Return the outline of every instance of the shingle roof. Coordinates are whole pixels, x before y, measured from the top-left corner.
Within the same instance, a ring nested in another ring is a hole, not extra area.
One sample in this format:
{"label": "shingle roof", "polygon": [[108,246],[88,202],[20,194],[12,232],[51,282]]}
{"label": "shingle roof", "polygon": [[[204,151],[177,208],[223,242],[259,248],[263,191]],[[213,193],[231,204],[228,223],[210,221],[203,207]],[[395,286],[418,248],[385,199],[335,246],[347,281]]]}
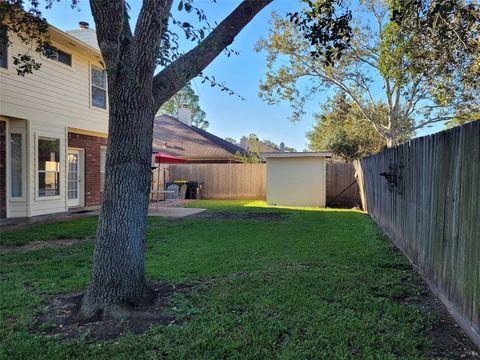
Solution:
{"label": "shingle roof", "polygon": [[204,130],[184,124],[174,117],[167,115],[156,116],[154,123],[153,136],[153,150],[166,152],[172,155],[183,157],[190,159],[219,159],[234,160],[234,154],[238,151],[244,154],[245,150],[238,146],[230,143]]}

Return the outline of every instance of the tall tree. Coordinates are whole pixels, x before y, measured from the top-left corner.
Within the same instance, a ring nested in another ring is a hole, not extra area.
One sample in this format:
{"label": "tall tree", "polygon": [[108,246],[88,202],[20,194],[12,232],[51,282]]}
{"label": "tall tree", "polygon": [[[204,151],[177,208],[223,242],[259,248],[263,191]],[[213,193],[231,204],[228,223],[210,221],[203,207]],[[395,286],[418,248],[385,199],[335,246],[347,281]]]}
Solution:
{"label": "tall tree", "polygon": [[243,153],[238,152],[234,155],[236,160],[242,163],[256,163],[260,162],[260,154],[261,152],[259,139],[257,135],[252,133],[247,136],[243,136],[240,142],[240,146],[242,146],[247,152]]}
{"label": "tall tree", "polygon": [[360,111],[344,93],[340,92],[322,107],[322,112],[314,115],[317,121],[312,130],[307,133],[308,144],[309,150],[316,151],[321,151],[328,150],[348,162],[380,151],[386,146],[386,142],[384,138],[377,133],[369,124]]}
{"label": "tall tree", "polygon": [[235,145],[238,145],[237,139],[236,141],[234,138],[230,137],[225,137],[224,140],[226,140],[226,141],[231,143]]}
{"label": "tall tree", "polygon": [[471,112],[467,113],[458,113],[456,117],[446,123],[446,127],[449,128],[456,126],[463,125],[470,122],[475,121],[480,121],[480,112]]}
{"label": "tall tree", "polygon": [[178,112],[178,109],[185,105],[186,105],[191,109],[192,113],[192,121],[193,125],[199,128],[204,129],[208,129],[209,123],[206,119],[206,113],[201,109],[199,101],[199,97],[192,88],[191,83],[189,83],[184,87],[171,98],[160,107],[159,113],[164,113],[173,116],[177,116]]}
{"label": "tall tree", "polygon": [[[424,1],[406,2],[387,0],[362,0],[354,12],[355,18],[349,22],[352,13],[345,10],[341,18],[351,24],[340,41],[325,43],[322,39],[327,31],[334,28],[317,16],[319,9],[326,7],[333,12],[338,11],[328,1],[308,2],[307,10],[292,15],[290,21],[274,13],[268,38],[258,41],[256,50],[267,52],[267,77],[260,85],[260,95],[269,103],[276,103],[283,100],[290,102],[293,110],[292,119],[296,120],[303,115],[305,103],[319,92],[325,92],[332,88],[345,92],[368,122],[387,142],[389,146],[395,145],[405,134],[437,122],[444,122],[454,117],[459,108],[478,109],[480,105],[478,88],[472,78],[478,76],[473,70],[478,54],[478,23],[476,18],[462,12],[461,1],[451,1],[453,10],[444,13],[444,6],[432,0],[429,5]],[[435,16],[444,21],[451,21],[449,17],[454,15],[459,21],[461,31],[441,28],[425,22],[424,32],[434,35],[423,35],[420,26],[411,26],[415,8],[420,14],[423,7],[434,10],[420,18]],[[454,33],[458,35],[454,46],[443,46],[443,53],[438,51],[428,57],[429,67],[416,55],[416,51],[426,55],[439,41],[441,32]],[[463,76],[467,71],[471,75],[469,81]],[[417,5],[413,7],[398,5],[404,3]],[[406,120],[411,123],[408,129],[404,126]]]}
{"label": "tall tree", "polygon": [[276,151],[280,151],[280,146],[275,143],[272,141],[268,139],[265,139],[261,141],[261,142],[272,149]]}
{"label": "tall tree", "polygon": [[[109,134],[107,151],[105,184],[95,246],[91,281],[83,300],[82,318],[98,318],[108,315],[118,315],[118,308],[151,301],[154,293],[145,276],[144,260],[146,223],[151,175],[151,154],[153,123],[155,114],[163,104],[203,71],[208,65],[232,43],[235,37],[271,0],[244,0],[204,38],[204,28],[197,29],[185,22],[181,24],[188,37],[196,37],[200,42],[186,53],[170,55],[177,36],[168,29],[173,0],[144,0],[134,28],[130,24],[128,6],[125,1],[90,0],[90,6],[95,23],[98,41],[108,76],[109,122]],[[39,51],[48,26],[39,9],[39,2],[31,0],[27,10],[25,2],[11,0],[1,2],[1,20],[6,23],[8,30],[21,34],[20,39],[26,43],[39,43]],[[192,6],[192,0],[181,0],[177,2],[179,10],[198,15],[200,21],[205,19],[204,12]],[[163,67],[155,74],[158,64]],[[47,5],[52,5],[53,0],[47,0]],[[28,65],[29,58],[23,62]]]}

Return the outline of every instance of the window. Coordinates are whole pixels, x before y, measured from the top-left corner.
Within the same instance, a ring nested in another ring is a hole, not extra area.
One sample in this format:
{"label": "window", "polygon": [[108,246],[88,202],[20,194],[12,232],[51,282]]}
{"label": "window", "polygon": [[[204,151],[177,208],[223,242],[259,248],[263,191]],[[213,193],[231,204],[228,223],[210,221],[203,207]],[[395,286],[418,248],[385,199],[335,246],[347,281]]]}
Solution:
{"label": "window", "polygon": [[10,185],[11,189],[10,194],[11,198],[22,198],[22,172],[23,165],[22,154],[22,135],[17,133],[11,133],[10,136]]}
{"label": "window", "polygon": [[55,196],[60,195],[60,139],[42,138],[38,138],[38,196],[41,197]]}
{"label": "window", "polygon": [[52,60],[54,60],[62,63],[66,65],[71,66],[72,64],[72,58],[71,54],[69,54],[52,46],[48,46],[50,47],[45,47],[42,51],[43,55]]}
{"label": "window", "polygon": [[7,31],[7,27],[3,24],[0,21],[0,67],[5,68],[7,68],[8,62],[8,56],[7,52],[8,44]]}
{"label": "window", "polygon": [[106,101],[107,97],[106,88],[107,85],[106,72],[103,70],[92,65],[91,70],[91,98],[92,106],[100,108],[106,109]]}
{"label": "window", "polygon": [[108,150],[104,147],[101,147],[100,152],[100,190],[102,191],[104,190],[105,178],[105,174],[106,154],[106,150]]}

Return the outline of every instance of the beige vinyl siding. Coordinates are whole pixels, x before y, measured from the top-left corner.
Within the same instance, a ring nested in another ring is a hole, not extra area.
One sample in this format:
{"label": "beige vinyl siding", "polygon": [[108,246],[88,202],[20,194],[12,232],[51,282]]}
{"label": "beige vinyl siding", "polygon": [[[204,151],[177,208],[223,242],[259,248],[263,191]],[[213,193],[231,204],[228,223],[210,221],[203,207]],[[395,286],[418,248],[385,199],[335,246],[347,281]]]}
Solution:
{"label": "beige vinyl siding", "polygon": [[58,126],[79,128],[97,132],[106,133],[108,129],[108,111],[90,107],[90,66],[94,65],[100,68],[99,57],[90,56],[88,52],[82,53],[80,48],[75,49],[52,39],[53,45],[72,55],[72,67],[56,61],[49,59],[39,54],[35,54],[35,58],[42,63],[41,69],[24,77],[18,76],[12,62],[11,56],[26,51],[15,37],[12,37],[13,45],[8,48],[9,58],[9,64],[8,69],[0,69],[0,107],[2,115],[33,120]]}

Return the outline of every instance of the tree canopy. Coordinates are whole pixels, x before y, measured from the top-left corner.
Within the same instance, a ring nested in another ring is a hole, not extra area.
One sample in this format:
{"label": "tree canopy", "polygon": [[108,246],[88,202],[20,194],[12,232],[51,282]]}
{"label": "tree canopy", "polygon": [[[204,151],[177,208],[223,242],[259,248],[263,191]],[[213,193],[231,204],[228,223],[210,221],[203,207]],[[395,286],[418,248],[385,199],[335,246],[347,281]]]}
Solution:
{"label": "tree canopy", "polygon": [[294,152],[297,150],[295,148],[286,146],[283,142],[281,144],[277,144],[269,139],[260,140],[258,136],[254,133],[250,133],[250,134],[246,136],[242,136],[238,144],[235,139],[230,138],[226,138],[226,140],[238,145],[245,149],[246,153],[243,154],[238,151],[235,155],[236,160],[243,163],[257,163],[261,161],[261,154],[269,152],[278,152],[282,151],[289,152]]}
{"label": "tree canopy", "polygon": [[159,111],[160,113],[164,113],[173,116],[177,116],[178,112],[178,109],[185,105],[186,105],[191,109],[192,113],[192,124],[197,127],[203,129],[208,129],[209,123],[206,119],[206,114],[200,106],[199,97],[192,88],[191,83],[188,84],[162,105]]}
{"label": "tree canopy", "polygon": [[[480,107],[478,80],[479,53],[478,38],[479,20],[478,9],[461,1],[451,1],[447,10],[441,2],[418,2],[417,8],[401,4],[414,2],[402,2],[386,0],[363,0],[353,12],[341,6],[343,2],[306,1],[307,7],[301,12],[292,14],[290,20],[273,13],[269,35],[257,43],[256,51],[266,51],[267,67],[266,78],[260,83],[260,96],[270,104],[288,100],[292,108],[291,120],[297,120],[305,114],[304,104],[320,93],[329,94],[331,89],[345,92],[371,126],[386,140],[389,146],[396,144],[406,135],[437,122],[444,122],[455,117],[459,110],[472,111]],[[325,6],[337,14],[343,25],[341,41],[329,42],[319,41],[325,34],[319,30],[326,22],[316,14]],[[447,45],[441,36],[445,36],[449,41]]]}
{"label": "tree canopy", "polygon": [[308,148],[312,151],[320,151],[329,150],[347,162],[381,151],[386,145],[385,139],[378,134],[368,122],[352,101],[348,99],[345,93],[341,92],[336,95],[322,107],[322,112],[315,114],[316,122],[312,130],[307,133],[307,138],[309,141]]}

